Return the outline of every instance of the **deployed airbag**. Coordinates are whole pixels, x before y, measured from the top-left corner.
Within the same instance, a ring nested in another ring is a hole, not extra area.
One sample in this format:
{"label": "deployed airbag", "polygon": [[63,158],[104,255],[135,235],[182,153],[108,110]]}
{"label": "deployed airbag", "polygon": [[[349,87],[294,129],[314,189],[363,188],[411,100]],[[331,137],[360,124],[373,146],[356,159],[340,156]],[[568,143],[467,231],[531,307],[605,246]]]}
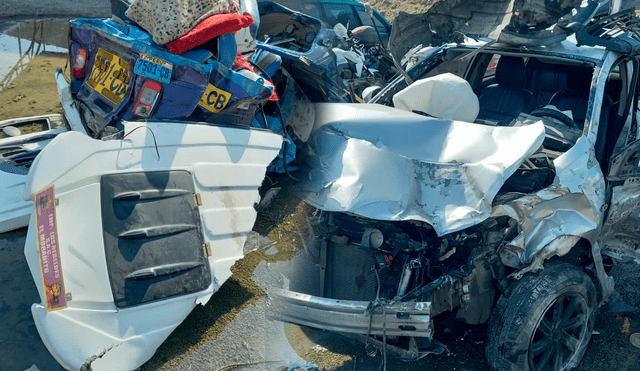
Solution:
{"label": "deployed airbag", "polygon": [[454,120],[470,122],[474,122],[479,112],[479,100],[470,85],[467,81],[451,73],[445,73],[439,75],[419,80],[400,91],[393,96],[393,103],[395,107],[411,112],[415,110],[420,111],[437,118],[448,120]]}

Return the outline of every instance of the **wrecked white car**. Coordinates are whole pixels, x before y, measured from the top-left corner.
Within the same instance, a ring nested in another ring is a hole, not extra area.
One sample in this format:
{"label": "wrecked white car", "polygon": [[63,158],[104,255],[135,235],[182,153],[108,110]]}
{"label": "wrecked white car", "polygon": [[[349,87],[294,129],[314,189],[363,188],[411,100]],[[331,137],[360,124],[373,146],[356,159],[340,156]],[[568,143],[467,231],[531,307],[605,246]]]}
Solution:
{"label": "wrecked white car", "polygon": [[489,323],[486,347],[487,360],[494,370],[568,370],[578,366],[592,334],[597,307],[613,293],[613,279],[607,276],[603,259],[640,260],[637,241],[640,144],[638,133],[639,20],[633,10],[593,18],[602,4],[590,2],[571,14],[587,18],[573,30],[566,28],[527,45],[509,43],[510,36],[500,36],[497,43],[489,39],[460,36],[458,41],[421,50],[422,60],[377,95],[370,104],[316,104],[316,123],[309,142],[307,177],[299,187],[305,201],[320,210],[312,219],[317,243],[307,250],[317,270],[317,288],[293,277],[286,288],[272,290],[273,316],[279,320],[349,334],[410,361],[445,350],[436,335],[455,319],[471,324]]}
{"label": "wrecked white car", "polygon": [[59,134],[68,131],[69,125],[61,114],[51,114],[14,119],[0,121],[0,187],[3,191],[3,196],[0,200],[0,234],[28,225],[29,216],[32,208],[31,202],[23,200],[22,196],[27,175],[34,159],[47,144]]}

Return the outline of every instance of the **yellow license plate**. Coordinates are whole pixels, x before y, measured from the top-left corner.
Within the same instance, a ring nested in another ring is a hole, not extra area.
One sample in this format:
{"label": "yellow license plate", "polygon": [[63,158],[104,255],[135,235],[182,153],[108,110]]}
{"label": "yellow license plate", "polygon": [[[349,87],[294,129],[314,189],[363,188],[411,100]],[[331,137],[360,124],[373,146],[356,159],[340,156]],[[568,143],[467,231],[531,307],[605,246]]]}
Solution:
{"label": "yellow license plate", "polygon": [[129,87],[130,77],[130,67],[128,62],[116,55],[99,48],[95,56],[94,64],[89,78],[86,83],[88,85],[98,93],[115,104],[120,104],[124,97]]}
{"label": "yellow license plate", "polygon": [[207,88],[204,94],[198,104],[205,109],[213,113],[217,113],[223,110],[228,104],[232,94],[216,87],[210,83],[209,83]]}

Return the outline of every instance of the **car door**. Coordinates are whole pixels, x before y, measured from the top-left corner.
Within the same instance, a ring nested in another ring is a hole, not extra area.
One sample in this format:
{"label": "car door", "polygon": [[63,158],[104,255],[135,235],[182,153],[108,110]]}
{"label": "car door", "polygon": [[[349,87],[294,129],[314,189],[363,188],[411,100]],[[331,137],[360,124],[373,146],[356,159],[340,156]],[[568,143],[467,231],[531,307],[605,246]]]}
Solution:
{"label": "car door", "polygon": [[612,159],[609,163],[609,169],[607,177],[608,193],[610,197],[607,215],[598,238],[603,254],[623,261],[630,260],[640,261],[640,140],[637,136],[638,115],[640,111],[638,99],[640,95],[640,90],[637,83],[638,75],[637,71],[639,64],[637,60],[633,63],[634,71],[627,75],[633,76],[631,84],[633,93],[628,96],[628,101],[632,102],[630,119],[620,135],[620,138],[608,138],[607,143],[612,143],[624,141],[629,142]]}
{"label": "car door", "polygon": [[611,195],[608,212],[599,237],[599,241],[603,254],[619,260],[634,260],[640,263],[640,140],[635,140],[623,152],[613,159],[608,179],[611,188]]}

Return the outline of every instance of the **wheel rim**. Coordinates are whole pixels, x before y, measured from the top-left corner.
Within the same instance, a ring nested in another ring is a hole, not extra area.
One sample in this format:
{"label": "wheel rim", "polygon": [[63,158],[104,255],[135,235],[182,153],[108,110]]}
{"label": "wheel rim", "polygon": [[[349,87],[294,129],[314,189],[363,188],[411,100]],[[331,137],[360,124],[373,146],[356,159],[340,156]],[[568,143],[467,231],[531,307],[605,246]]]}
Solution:
{"label": "wheel rim", "polygon": [[532,371],[563,370],[572,360],[585,340],[589,326],[588,305],[584,297],[576,293],[568,293],[557,298],[548,308],[536,327],[529,348],[529,363]]}

